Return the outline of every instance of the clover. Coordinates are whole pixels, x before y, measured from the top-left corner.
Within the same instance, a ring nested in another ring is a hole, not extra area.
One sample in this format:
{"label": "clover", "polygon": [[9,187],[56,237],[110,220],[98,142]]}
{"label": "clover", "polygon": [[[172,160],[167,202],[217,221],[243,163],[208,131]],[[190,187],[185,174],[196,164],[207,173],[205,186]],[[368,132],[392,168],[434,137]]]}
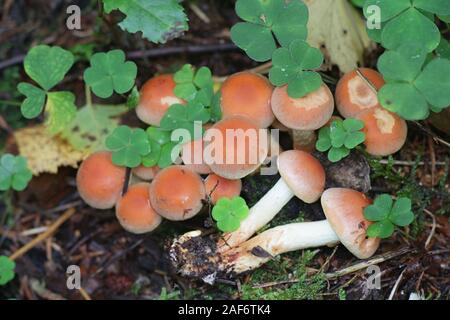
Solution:
{"label": "clover", "polygon": [[32,173],[27,166],[27,161],[24,157],[20,156],[14,156],[10,154],[4,154],[0,159],[0,190],[3,191],[9,190],[11,188],[17,191],[21,191],[25,189],[32,177]]}
{"label": "clover", "polygon": [[278,48],[273,54],[272,60],[273,66],[270,71],[269,78],[273,85],[278,86],[288,85],[287,91],[289,96],[293,98],[300,98],[319,89],[323,82],[321,76],[317,72],[311,71],[318,68],[322,65],[324,57],[320,50],[312,47],[306,42],[302,40],[294,40],[289,46],[289,48]]}
{"label": "clover", "polygon": [[5,256],[0,256],[0,286],[7,284],[9,282],[14,279],[15,275],[14,268],[15,270],[15,262]]}
{"label": "clover", "polygon": [[50,133],[55,134],[60,132],[72,121],[76,114],[75,97],[73,93],[65,91],[59,92],[50,92],[50,90],[60,82],[73,65],[74,61],[74,57],[72,53],[57,46],[52,47],[45,45],[39,45],[31,49],[26,56],[24,60],[24,68],[27,75],[37,83],[40,87],[28,83],[22,82],[18,84],[17,88],[19,92],[26,96],[26,98],[21,105],[21,112],[24,117],[28,119],[32,119],[38,117],[44,110],[47,111],[47,121],[46,123]]}
{"label": "clover", "polygon": [[91,87],[94,94],[101,98],[108,98],[115,92],[119,94],[123,94],[131,90],[134,86],[137,73],[137,67],[135,63],[130,61],[125,61],[125,53],[121,50],[112,50],[108,52],[97,53],[92,56],[90,60],[91,66],[84,71],[84,81]]}
{"label": "clover", "polygon": [[245,51],[249,57],[258,62],[263,62],[271,59],[273,53],[277,47],[277,42],[286,48],[295,39],[305,40],[307,36],[308,9],[302,1],[257,0],[238,0],[236,3],[236,13],[244,22],[238,23],[231,28],[231,39],[237,46]]}
{"label": "clover", "polygon": [[430,110],[438,113],[450,105],[450,91],[448,87],[450,83],[450,60],[440,58],[436,58],[425,64],[427,57],[427,53],[420,47],[414,44],[409,44],[401,47],[396,50],[391,50],[387,51],[379,58],[378,67],[387,82],[380,90],[378,94],[379,100],[382,106],[388,110],[396,113],[401,117],[407,120],[421,120],[425,119],[429,116]]}
{"label": "clover", "polygon": [[350,150],[355,148],[359,145],[364,142],[366,137],[364,133],[360,131],[364,128],[364,123],[359,120],[349,118],[343,121],[339,120],[333,121],[331,125],[322,128],[319,132],[319,138],[316,144],[316,150],[323,152],[328,151],[328,159],[332,162],[337,162],[348,156],[350,154]]}
{"label": "clover", "polygon": [[212,210],[212,215],[213,219],[217,222],[217,226],[221,231],[226,232],[231,232],[235,231],[239,228],[241,221],[245,219],[248,215],[249,209],[245,201],[242,197],[237,196],[232,198],[220,198],[215,205]]}
{"label": "clover", "polygon": [[433,22],[433,15],[445,16],[450,14],[450,2],[438,0],[366,0],[364,7],[364,15],[370,20],[374,13],[373,8],[378,7],[381,14],[381,20],[382,28],[372,30],[368,33],[374,40],[381,43],[386,49],[396,49],[404,44],[413,43],[420,43],[427,53],[432,52],[439,45],[440,39],[440,33],[438,28]]}
{"label": "clover", "polygon": [[171,158],[173,153],[179,154],[180,147],[178,142],[171,141],[171,131],[164,130],[160,128],[156,127],[149,127],[146,131],[151,147],[151,151],[147,154],[142,157],[142,165],[146,167],[152,167],[156,165],[160,168],[165,168],[169,166],[176,160]]}
{"label": "clover", "polygon": [[105,143],[106,148],[112,152],[112,160],[114,164],[131,168],[139,166],[142,161],[142,157],[151,152],[151,147],[146,132],[141,128],[132,129],[127,126],[123,125],[118,127],[106,138]]}
{"label": "clover", "polygon": [[414,219],[414,215],[411,210],[411,200],[406,197],[399,198],[394,202],[391,196],[387,194],[382,194],[376,198],[373,204],[364,209],[364,216],[367,220],[375,222],[368,227],[367,234],[370,237],[388,238],[394,233],[395,226],[404,227],[412,223]]}

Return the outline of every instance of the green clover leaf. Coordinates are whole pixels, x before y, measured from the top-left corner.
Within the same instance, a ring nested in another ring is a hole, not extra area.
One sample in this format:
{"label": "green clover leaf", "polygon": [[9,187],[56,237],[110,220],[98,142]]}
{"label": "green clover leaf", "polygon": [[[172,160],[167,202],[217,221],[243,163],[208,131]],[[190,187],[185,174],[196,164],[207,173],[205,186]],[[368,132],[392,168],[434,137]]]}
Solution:
{"label": "green clover leaf", "polygon": [[27,165],[27,161],[24,157],[20,156],[14,156],[10,154],[4,154],[0,159],[0,191],[5,191],[11,188],[16,191],[20,191],[24,190],[27,186],[32,177],[32,173],[29,169]]}
{"label": "green clover leaf", "polygon": [[179,154],[181,149],[180,143],[175,141],[171,141],[171,131],[166,130],[156,127],[149,127],[146,132],[150,143],[151,148],[151,152],[147,154],[142,157],[142,164],[147,167],[151,167],[156,165],[161,168],[167,167],[173,164],[175,159],[172,159],[172,154]]}
{"label": "green clover leaf", "polygon": [[124,166],[132,168],[139,166],[142,161],[141,157],[151,152],[151,147],[146,132],[141,128],[131,129],[130,127],[122,125],[116,128],[107,138],[105,142],[106,148],[112,152],[112,159],[113,163],[120,166]]}
{"label": "green clover leaf", "polygon": [[35,118],[41,114],[44,108],[46,97],[46,92],[43,90],[28,83],[19,83],[17,88],[20,93],[26,96],[26,98],[23,102],[21,106],[21,112],[23,116],[27,119],[31,119]]}
{"label": "green clover leaf", "polygon": [[121,50],[112,50],[106,53],[95,53],[90,60],[91,66],[84,71],[84,81],[91,87],[93,92],[100,98],[108,98],[115,92],[119,94],[125,93],[131,90],[134,85],[137,72],[137,67],[135,63],[131,61],[125,61],[125,53]]}
{"label": "green clover leaf", "polygon": [[273,53],[277,47],[276,40],[283,46],[287,48],[293,40],[305,40],[307,36],[307,32],[308,10],[305,4],[301,1],[256,0],[238,0],[236,3],[236,13],[244,22],[238,23],[231,28],[231,39],[237,46],[246,52],[249,57],[258,62],[263,62],[271,59]]}
{"label": "green clover leaf", "polygon": [[167,130],[184,129],[189,131],[191,139],[195,139],[200,137],[195,135],[195,122],[207,123],[210,119],[211,115],[210,110],[204,107],[201,103],[195,101],[191,101],[187,105],[175,104],[169,107],[169,108],[163,117],[160,124],[160,128]]}
{"label": "green clover leaf", "polygon": [[49,92],[47,95],[47,99],[46,110],[48,114],[47,120],[46,122],[48,129],[51,134],[55,134],[60,132],[64,130],[72,121],[76,116],[77,112],[77,108],[75,104],[75,95],[70,92],[65,91],[63,92]]}
{"label": "green clover leaf", "polygon": [[127,98],[126,105],[129,109],[133,109],[136,108],[139,103],[140,94],[139,91],[136,86],[134,86],[131,91]]}
{"label": "green clover leaf", "polygon": [[241,222],[248,216],[249,209],[245,201],[242,197],[237,196],[233,198],[222,198],[218,200],[212,211],[212,217],[217,223],[219,229],[224,232],[232,232],[238,230]]}
{"label": "green clover leaf", "polygon": [[438,46],[440,39],[440,33],[438,28],[433,22],[432,14],[445,15],[450,14],[450,5],[448,1],[442,0],[398,0],[394,1],[388,0],[367,0],[363,10],[366,17],[370,17],[371,13],[369,9],[374,5],[380,8],[381,15],[382,29],[375,32],[369,32],[369,36],[374,40],[382,43],[383,47],[394,50],[405,44],[412,43],[420,43],[425,48],[427,53],[431,52]]}
{"label": "green clover leaf", "polygon": [[350,154],[350,150],[355,148],[365,141],[365,134],[359,130],[364,129],[364,124],[362,121],[355,119],[349,118],[343,121],[339,120],[333,121],[330,126],[323,127],[319,132],[318,140],[316,143],[316,149],[321,152],[325,152],[329,150],[328,155],[328,159],[332,162],[337,162],[348,156]]}
{"label": "green clover leaf", "polygon": [[15,274],[14,270],[16,265],[14,261],[5,256],[0,256],[0,286],[7,284],[9,282],[14,279],[15,275]]}
{"label": "green clover leaf", "polygon": [[214,94],[212,74],[209,68],[205,67],[202,67],[195,72],[191,64],[185,64],[179,71],[174,74],[174,80],[176,84],[174,91],[176,96],[187,101],[196,101],[206,106],[211,106]]}
{"label": "green clover leaf", "polygon": [[272,84],[279,86],[288,85],[288,93],[291,98],[300,98],[320,88],[323,82],[319,73],[310,70],[318,69],[322,64],[324,57],[320,50],[312,47],[306,42],[302,40],[296,40],[291,42],[288,48],[278,48],[273,54],[272,60],[273,66],[270,71],[269,78]]}
{"label": "green clover leaf", "polygon": [[395,226],[404,227],[412,223],[414,219],[414,215],[411,210],[411,199],[404,197],[399,198],[394,202],[391,196],[387,194],[382,194],[377,197],[372,205],[367,206],[364,210],[364,216],[367,220],[375,222],[367,230],[367,235],[371,237],[388,238],[394,233]]}

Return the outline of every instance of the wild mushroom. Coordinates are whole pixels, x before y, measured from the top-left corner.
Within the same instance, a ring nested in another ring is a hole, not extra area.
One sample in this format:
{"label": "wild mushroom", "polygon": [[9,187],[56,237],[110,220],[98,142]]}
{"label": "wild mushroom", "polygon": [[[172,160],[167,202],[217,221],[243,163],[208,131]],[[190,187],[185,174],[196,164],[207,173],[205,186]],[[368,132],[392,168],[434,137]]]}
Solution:
{"label": "wild mushroom", "polygon": [[[181,150],[181,158],[185,166],[190,169],[200,174],[207,174],[211,173],[210,167],[206,164],[203,156],[203,152],[205,144],[203,137],[184,143]],[[204,126],[205,130],[206,129],[210,128],[209,124]]]}
{"label": "wild mushroom", "polygon": [[156,76],[146,82],[143,86],[140,92],[140,100],[138,105],[136,108],[136,113],[139,119],[145,123],[150,125],[159,126],[162,118],[169,107],[173,104],[184,104],[183,100],[175,96],[174,91],[176,84],[171,74],[166,74],[162,75]]}
{"label": "wild mushroom", "polygon": [[270,83],[267,78],[258,74],[249,72],[242,72],[230,76],[223,84],[221,88],[221,106],[224,119],[233,116],[242,116],[248,118],[261,128],[268,128],[274,120],[274,116],[271,107],[271,96],[273,91],[273,87]]}
{"label": "wild mushroom", "polygon": [[158,214],[167,219],[174,221],[187,220],[199,213],[203,206],[203,202],[206,198],[205,188],[201,177],[193,171],[183,166],[175,165],[177,166],[171,166],[161,170],[156,176],[152,182],[149,189],[150,195],[150,201],[152,206]]}
{"label": "wild mushroom", "polygon": [[303,201],[307,203],[313,203],[319,199],[325,187],[325,173],[324,169],[318,160],[308,153],[297,150],[292,150],[281,153],[277,160],[278,169],[281,177],[275,185],[250,209],[248,217],[242,221],[238,230],[234,232],[224,234],[218,245],[218,251],[223,252],[231,248],[236,246],[250,238],[255,232],[264,226],[273,219],[276,214],[287,204],[292,197],[296,196]]}
{"label": "wild mushroom", "polygon": [[261,129],[246,117],[234,116],[222,120],[214,124],[210,129],[206,130],[204,137],[205,145],[203,154],[205,161],[209,166],[213,172],[222,177],[229,179],[240,179],[255,171],[263,162],[266,158],[268,153],[268,137],[266,129]]}
{"label": "wild mushroom", "polygon": [[350,252],[360,259],[366,259],[373,255],[379,246],[380,238],[367,238],[366,230],[371,223],[364,218],[363,209],[372,203],[364,194],[351,189],[339,188],[332,188],[325,191],[321,198],[321,204],[327,219],[323,221],[295,223],[276,227],[268,230],[240,245],[224,253],[221,258],[221,269],[228,273],[240,273],[257,268],[277,255],[296,250],[327,245],[331,245],[340,241]]}
{"label": "wild mushroom", "polygon": [[289,128],[294,130],[293,138],[295,139],[294,144],[300,149],[306,151],[312,151],[315,145],[316,135],[314,131],[320,128],[326,124],[332,116],[334,108],[334,99],[332,93],[324,83],[319,89],[301,98],[296,99],[289,97],[287,90],[287,86],[279,87],[274,90],[271,101],[273,111],[277,119],[284,125]]}
{"label": "wild mushroom", "polygon": [[368,110],[357,115],[356,118],[364,122],[364,126],[363,131],[366,136],[365,142],[366,150],[369,154],[376,156],[385,156],[393,154],[400,150],[406,141],[408,128],[405,120],[402,119],[397,115],[381,107],[377,107]]}
{"label": "wild mushroom", "polygon": [[242,183],[240,179],[231,180],[219,176],[215,174],[210,174],[204,181],[205,185],[206,193],[209,197],[212,204],[216,204],[219,199],[224,197],[231,198],[238,196],[241,192],[242,187]]}
{"label": "wild mushroom", "polygon": [[76,179],[78,191],[82,199],[89,205],[94,208],[101,209],[108,209],[113,207],[120,196],[125,180],[126,169],[122,167],[117,166],[112,163],[112,156],[110,152],[103,151],[94,153],[84,160],[78,170]]}
{"label": "wild mushroom", "polygon": [[138,234],[150,232],[157,228],[161,224],[162,219],[151,206],[149,196],[149,191],[150,183],[138,183],[129,187],[125,195],[122,196],[118,201],[116,205],[116,216],[119,222],[123,227],[126,230],[133,233]]}
{"label": "wild mushroom", "polygon": [[369,109],[379,106],[377,94],[371,87],[372,86],[378,91],[384,84],[384,80],[381,74],[374,70],[366,68],[360,68],[344,75],[338,83],[336,90],[336,106],[341,115],[346,118],[354,118],[360,113]]}
{"label": "wild mushroom", "polygon": [[155,176],[160,169],[158,166],[146,167],[142,165],[132,169],[133,174],[135,175],[142,180],[147,181],[151,181]]}

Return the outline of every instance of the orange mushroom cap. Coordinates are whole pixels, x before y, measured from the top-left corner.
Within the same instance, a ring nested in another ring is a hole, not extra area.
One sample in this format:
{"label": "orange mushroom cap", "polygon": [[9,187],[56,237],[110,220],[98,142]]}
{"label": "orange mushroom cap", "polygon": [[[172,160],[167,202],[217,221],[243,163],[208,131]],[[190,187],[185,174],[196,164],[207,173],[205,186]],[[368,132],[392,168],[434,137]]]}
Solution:
{"label": "orange mushroom cap", "polygon": [[307,203],[312,203],[318,200],[324,191],[326,177],[324,168],[318,160],[310,154],[306,152],[298,150],[291,150],[281,153],[278,157],[277,163],[279,172],[284,181],[298,198]]}
{"label": "orange mushroom cap", "polygon": [[274,120],[274,116],[271,107],[271,99],[273,88],[267,78],[258,74],[249,72],[241,72],[228,77],[221,87],[221,106],[224,119],[231,116],[241,116],[249,118],[257,125],[262,128],[268,128]]}
{"label": "orange mushroom cap", "polygon": [[162,219],[151,206],[149,196],[149,191],[150,183],[139,183],[129,187],[127,193],[119,199],[116,205],[116,216],[119,222],[127,231],[138,234],[150,232],[157,228],[161,224]]}
{"label": "orange mushroom cap", "polygon": [[205,185],[206,193],[210,198],[212,203],[215,204],[221,198],[232,198],[240,195],[242,187],[242,183],[240,179],[232,180],[221,177],[215,174],[210,174],[205,180]]}
{"label": "orange mushroom cap", "polygon": [[201,209],[203,205],[203,201],[206,197],[205,187],[201,178],[198,174],[184,166],[175,165],[161,170],[156,176],[151,184],[149,192],[151,204],[158,214],[169,220],[175,221],[186,220],[196,215]]}
{"label": "orange mushroom cap", "polygon": [[365,259],[373,255],[379,246],[380,238],[367,238],[366,233],[367,229],[372,223],[365,219],[363,213],[364,208],[371,204],[371,200],[366,197],[363,193],[351,189],[339,188],[326,189],[321,198],[321,204],[327,219],[333,229],[345,247],[358,258]]}
{"label": "orange mushroom cap", "polygon": [[393,154],[400,150],[406,141],[408,128],[405,120],[402,119],[397,115],[381,107],[376,107],[359,114],[356,118],[363,121],[365,126],[364,126],[363,131],[366,135],[366,139],[364,143],[366,147],[366,151],[370,154],[377,156],[385,156]]}
{"label": "orange mushroom cap", "polygon": [[200,174],[209,174],[211,171],[210,167],[206,164],[203,157],[204,143],[203,138],[198,138],[200,139],[195,140],[185,143],[182,147],[181,158],[185,166],[190,169]]}
{"label": "orange mushroom cap", "polygon": [[301,98],[296,99],[289,97],[287,90],[287,86],[279,87],[274,90],[271,101],[272,105],[272,109],[277,119],[288,128],[299,130],[315,130],[320,128],[327,123],[333,113],[334,107],[334,99],[332,93],[324,83],[319,89]]}
{"label": "orange mushroom cap", "polygon": [[155,176],[160,169],[158,166],[146,167],[142,165],[139,166],[134,168],[133,168],[132,172],[139,178],[146,181],[151,181]]}
{"label": "orange mushroom cap", "polygon": [[136,113],[139,119],[145,123],[156,126],[159,126],[162,118],[169,107],[173,104],[184,104],[183,100],[175,96],[174,91],[176,84],[171,74],[166,74],[162,75],[156,76],[146,82],[141,89],[140,94],[140,99],[139,104],[136,108]]}
{"label": "orange mushroom cap", "polygon": [[[338,83],[336,90],[336,102],[337,108],[341,115],[346,118],[353,118],[362,112],[380,105],[379,103],[377,95],[365,80],[354,70],[344,75]],[[381,74],[374,70],[366,68],[360,68],[358,69],[367,80],[378,90],[385,84],[384,80]]]}
{"label": "orange mushroom cap", "polygon": [[112,163],[112,156],[110,152],[104,151],[91,154],[88,158],[84,160],[78,170],[76,179],[78,191],[82,199],[90,206],[99,209],[108,209],[113,207],[121,194],[125,178],[125,168],[117,166]]}
{"label": "orange mushroom cap", "polygon": [[222,119],[205,132],[205,140],[204,159],[214,173],[228,179],[239,179],[253,172],[260,166],[267,156],[268,152],[268,137],[266,129],[261,129],[247,118],[237,116]]}

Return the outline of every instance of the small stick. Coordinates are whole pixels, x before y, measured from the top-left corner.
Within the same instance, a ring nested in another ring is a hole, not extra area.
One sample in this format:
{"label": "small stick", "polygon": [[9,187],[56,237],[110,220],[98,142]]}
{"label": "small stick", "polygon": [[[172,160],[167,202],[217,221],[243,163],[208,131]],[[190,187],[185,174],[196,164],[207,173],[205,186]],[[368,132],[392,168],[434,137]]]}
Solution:
{"label": "small stick", "polygon": [[73,216],[76,212],[74,208],[70,208],[53,223],[46,231],[35,238],[31,241],[26,244],[15,252],[9,257],[11,260],[15,260],[23,255],[38,244],[46,239],[52,235],[62,224]]}
{"label": "small stick", "polygon": [[79,290],[81,297],[82,295],[83,299],[88,301],[92,300],[92,299],[88,293],[87,293],[81,286]]}
{"label": "small stick", "polygon": [[[409,161],[395,160],[392,162],[391,162],[388,160],[379,160],[378,162],[381,164],[388,164],[392,163],[393,165],[404,166],[412,166],[417,165],[422,166],[427,164],[431,164],[431,162],[427,162],[421,161],[417,163],[413,161]],[[437,166],[444,166],[447,164],[444,162],[435,162],[434,164]]]}
{"label": "small stick", "polygon": [[211,22],[208,16],[194,3],[190,3],[189,6],[189,7],[204,23],[208,24]]}
{"label": "small stick", "polygon": [[[265,63],[253,68],[245,70],[242,72],[246,72],[257,73],[266,74],[272,66],[272,62],[270,61],[266,63]],[[227,76],[216,77],[218,76],[213,77],[213,80],[216,82],[223,82],[231,75],[225,75]]]}
{"label": "small stick", "polygon": [[435,233],[436,227],[436,221],[435,217],[429,210],[425,209],[424,208],[424,212],[431,216],[433,222],[431,230],[429,235],[425,243],[425,249],[427,250],[433,237]]}
{"label": "small stick", "polygon": [[130,167],[126,167],[125,178],[122,191],[122,196],[123,196],[127,193],[129,185],[129,181],[131,176],[131,169]]}
{"label": "small stick", "polygon": [[396,281],[388,298],[388,300],[392,300],[402,279],[403,277],[403,275],[406,270],[406,267],[401,273],[397,280]]}

